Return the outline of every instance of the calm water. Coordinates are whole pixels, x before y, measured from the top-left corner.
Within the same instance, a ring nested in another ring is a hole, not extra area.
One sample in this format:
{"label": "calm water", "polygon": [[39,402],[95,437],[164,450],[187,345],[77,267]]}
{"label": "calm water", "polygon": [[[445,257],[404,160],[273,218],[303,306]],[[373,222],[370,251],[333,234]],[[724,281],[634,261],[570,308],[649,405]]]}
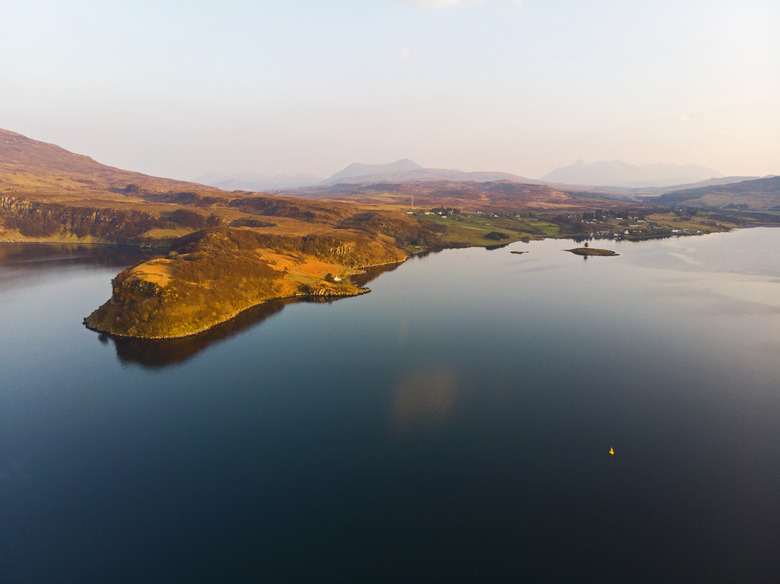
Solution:
{"label": "calm water", "polygon": [[214,582],[778,582],[780,574],[780,229],[754,229],[703,237],[610,245],[620,257],[584,259],[562,251],[574,243],[551,240],[493,250],[450,250],[413,260],[370,281],[374,293],[332,303],[270,304],[196,339],[167,342],[115,341],[84,329],[81,319],[110,296],[110,279],[133,258],[115,249],[0,245],[0,581],[5,583]]}

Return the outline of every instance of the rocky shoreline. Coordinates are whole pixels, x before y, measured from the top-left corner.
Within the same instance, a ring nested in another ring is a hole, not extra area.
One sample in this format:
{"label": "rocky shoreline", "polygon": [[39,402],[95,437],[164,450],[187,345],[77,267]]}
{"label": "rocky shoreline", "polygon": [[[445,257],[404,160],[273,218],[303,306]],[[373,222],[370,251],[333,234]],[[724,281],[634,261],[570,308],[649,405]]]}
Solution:
{"label": "rocky shoreline", "polygon": [[242,308],[216,321],[187,333],[168,335],[149,335],[127,334],[104,329],[91,323],[90,319],[97,311],[84,318],[82,322],[86,328],[98,333],[120,338],[129,338],[147,340],[159,340],[178,339],[196,336],[232,320],[244,312],[261,305],[275,301],[296,299],[302,301],[311,300],[326,301],[358,296],[371,292],[371,288],[357,288],[353,291],[347,292],[331,292],[321,289],[309,294],[297,294],[266,298],[261,301]]}

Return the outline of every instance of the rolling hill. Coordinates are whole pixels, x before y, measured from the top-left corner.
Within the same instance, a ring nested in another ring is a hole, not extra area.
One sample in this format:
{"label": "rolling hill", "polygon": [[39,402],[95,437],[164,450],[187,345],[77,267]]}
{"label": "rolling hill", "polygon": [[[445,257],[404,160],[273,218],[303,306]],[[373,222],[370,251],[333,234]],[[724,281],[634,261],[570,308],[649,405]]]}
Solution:
{"label": "rolling hill", "polygon": [[576,185],[624,187],[631,188],[659,187],[694,183],[723,176],[714,170],[696,165],[655,164],[635,165],[618,160],[589,163],[580,160],[566,167],[560,167],[543,176],[541,180],[547,183],[559,183]]}
{"label": "rolling hill", "polygon": [[87,156],[75,154],[55,145],[31,139],[20,134],[0,129],[0,193],[22,193],[27,197],[49,200],[71,200],[75,198],[95,197],[121,200],[121,195],[129,195],[141,192],[156,193],[191,191],[218,193],[218,189],[194,183],[150,176],[140,173],[123,170],[101,164]]}
{"label": "rolling hill", "polygon": [[756,211],[780,211],[780,177],[776,176],[752,180],[748,180],[722,185],[712,185],[700,188],[680,190],[664,194],[652,201],[658,204],[683,204],[687,206],[694,206],[725,209],[738,209]]}
{"label": "rolling hill", "polygon": [[521,183],[507,180],[479,182],[475,181],[439,180],[434,181],[390,182],[348,184],[308,187],[294,190],[295,196],[310,199],[351,201],[362,204],[385,205],[399,205],[405,208],[452,207],[480,210],[571,210],[596,207],[608,207],[624,203],[591,193],[568,192],[545,185]]}

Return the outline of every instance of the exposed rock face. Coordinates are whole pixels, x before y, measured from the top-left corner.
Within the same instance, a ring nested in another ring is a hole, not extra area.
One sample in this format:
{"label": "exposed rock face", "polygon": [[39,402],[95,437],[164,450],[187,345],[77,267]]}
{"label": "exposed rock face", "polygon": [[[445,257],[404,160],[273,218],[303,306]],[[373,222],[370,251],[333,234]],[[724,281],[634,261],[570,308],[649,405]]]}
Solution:
{"label": "exposed rock face", "polygon": [[152,228],[161,226],[166,223],[148,212],[130,209],[116,209],[69,206],[53,203],[31,201],[15,197],[3,196],[0,200],[0,225],[19,232],[23,237],[36,238],[59,236],[63,238],[73,237],[82,238],[88,237],[95,241],[110,243],[124,243],[143,244],[144,240],[141,235]]}

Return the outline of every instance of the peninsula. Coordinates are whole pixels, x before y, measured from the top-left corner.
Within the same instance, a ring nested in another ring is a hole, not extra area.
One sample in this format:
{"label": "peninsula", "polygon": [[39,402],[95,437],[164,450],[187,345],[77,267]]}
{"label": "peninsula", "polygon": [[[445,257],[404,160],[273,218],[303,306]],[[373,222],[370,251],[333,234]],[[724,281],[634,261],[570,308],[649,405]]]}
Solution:
{"label": "peninsula", "polygon": [[124,270],[112,280],[113,297],[83,320],[88,328],[117,335],[150,338],[175,338],[202,332],[237,315],[244,310],[268,300],[298,296],[324,298],[353,296],[369,291],[351,283],[349,276],[359,271],[353,265],[371,263],[388,263],[405,259],[393,247],[375,243],[365,238],[349,242],[328,238],[265,238],[249,230],[214,228],[177,240],[165,257],[155,258]]}

